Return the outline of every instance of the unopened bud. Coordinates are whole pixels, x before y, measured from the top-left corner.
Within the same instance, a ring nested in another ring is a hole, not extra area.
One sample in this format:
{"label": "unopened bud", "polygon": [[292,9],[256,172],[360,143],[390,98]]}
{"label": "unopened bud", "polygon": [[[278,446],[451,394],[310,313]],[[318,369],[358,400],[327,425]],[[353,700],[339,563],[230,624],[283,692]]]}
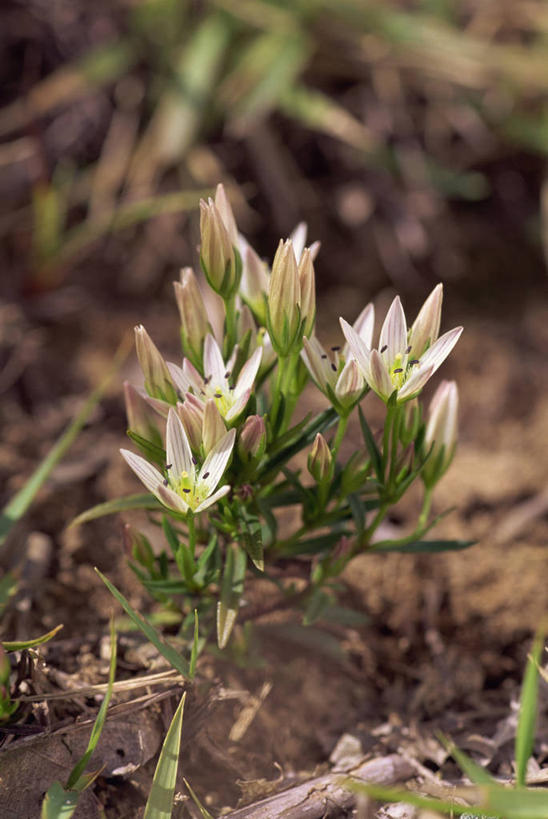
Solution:
{"label": "unopened bud", "polygon": [[234,214],[224,187],[222,183],[219,183],[216,188],[215,205],[220,215],[229,236],[232,245],[236,247],[238,240],[238,231]]}
{"label": "unopened bud", "polygon": [[416,319],[411,328],[409,336],[409,357],[419,359],[428,347],[432,345],[438,338],[440,329],[443,294],[443,286],[440,282],[433,290],[424,303],[419,312]]}
{"label": "unopened bud", "polygon": [[252,247],[246,243],[240,242],[240,246],[242,253],[242,261],[243,265],[242,274],[240,285],[240,296],[253,312],[260,324],[265,325],[266,321],[266,316],[265,299],[269,286],[269,282],[266,265],[259,257]]}
{"label": "unopened bud", "polygon": [[224,298],[231,296],[238,287],[241,274],[241,262],[239,254],[232,243],[227,229],[214,202],[210,198],[207,203],[202,199],[200,203],[201,262],[206,278],[212,289]]}
{"label": "unopened bud", "polygon": [[148,393],[153,397],[172,404],[176,403],[177,395],[169,372],[166,363],[152,340],[143,326],[139,324],[135,329],[136,349],[139,362],[145,378],[145,387]]}
{"label": "unopened bud", "polygon": [[453,458],[457,442],[458,426],[458,390],[455,382],[442,381],[433,397],[429,409],[429,414],[424,441],[424,454],[430,453],[422,472],[421,476],[426,487],[431,489],[442,476],[448,468]]}
{"label": "unopened bud", "polygon": [[333,459],[332,454],[328,445],[321,433],[317,433],[312,448],[308,457],[308,469],[313,478],[320,484],[330,480],[332,476]]}
{"label": "unopened bud", "polygon": [[191,448],[194,452],[199,452],[202,442],[202,435],[204,416],[204,407],[202,402],[195,396],[191,393],[187,393],[184,397],[184,403],[177,403],[176,408],[177,413],[184,427],[188,437]]}
{"label": "unopened bud", "polygon": [[366,385],[362,374],[355,359],[350,359],[345,365],[336,383],[335,392],[336,398],[344,409],[349,409],[353,407],[362,394]]}
{"label": "unopened bud", "polygon": [[312,335],[315,322],[316,308],[315,285],[315,276],[311,253],[309,248],[305,248],[301,256],[298,269],[301,295],[301,313],[303,321],[303,334],[308,337]]}
{"label": "unopened bud", "polygon": [[152,409],[144,396],[127,381],[123,383],[124,393],[124,397],[127,420],[129,430],[135,433],[144,439],[159,444],[162,442],[161,434],[155,422],[156,414]]}
{"label": "unopened bud", "polygon": [[133,527],[126,523],[123,528],[123,542],[127,554],[143,566],[148,569],[152,568],[155,560],[154,553],[146,536]]}
{"label": "unopened bud", "polygon": [[238,452],[240,457],[244,462],[248,462],[252,460],[259,460],[265,452],[266,444],[266,429],[263,417],[256,415],[248,417],[245,422],[240,433],[238,444]]}
{"label": "unopened bud", "polygon": [[187,266],[181,272],[181,282],[174,282],[175,294],[181,320],[181,339],[184,353],[197,367],[201,367],[202,359],[203,343],[206,335],[210,330],[207,313],[193,269]]}
{"label": "unopened bud", "polygon": [[211,451],[215,445],[227,432],[224,421],[214,399],[210,398],[206,402],[203,419],[202,434],[202,440],[205,456]]}
{"label": "unopened bud", "polygon": [[301,294],[299,276],[291,240],[279,244],[274,260],[269,285],[267,312],[267,321],[269,334],[274,348],[279,355],[286,356],[291,352],[300,349],[302,337],[298,338],[301,328]]}

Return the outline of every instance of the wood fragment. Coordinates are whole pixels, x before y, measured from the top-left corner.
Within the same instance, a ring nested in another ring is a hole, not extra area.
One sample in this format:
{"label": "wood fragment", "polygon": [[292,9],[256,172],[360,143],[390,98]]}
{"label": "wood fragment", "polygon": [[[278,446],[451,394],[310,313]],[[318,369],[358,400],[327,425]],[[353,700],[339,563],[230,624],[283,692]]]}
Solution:
{"label": "wood fragment", "polygon": [[372,783],[387,786],[410,779],[416,773],[410,762],[397,754],[367,761],[347,773],[330,773],[307,781],[258,802],[225,815],[225,819],[321,819],[345,810],[351,809],[356,803],[356,795],[345,787],[347,781]]}

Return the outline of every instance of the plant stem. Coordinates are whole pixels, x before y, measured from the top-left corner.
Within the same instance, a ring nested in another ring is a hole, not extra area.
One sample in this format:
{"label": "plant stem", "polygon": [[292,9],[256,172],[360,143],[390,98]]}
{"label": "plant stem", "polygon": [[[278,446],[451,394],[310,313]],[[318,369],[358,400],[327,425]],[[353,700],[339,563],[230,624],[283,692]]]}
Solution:
{"label": "plant stem", "polygon": [[195,557],[196,537],[196,531],[194,515],[192,512],[188,516],[187,521],[188,531],[189,545],[193,559]]}
{"label": "plant stem", "polygon": [[225,344],[225,348],[224,352],[226,357],[230,356],[236,343],[236,296],[235,294],[225,299],[225,310],[226,314],[225,323],[226,327]]}
{"label": "plant stem", "polygon": [[422,509],[418,521],[417,528],[419,531],[423,529],[427,522],[430,511],[432,500],[432,488],[425,488],[425,490]]}
{"label": "plant stem", "polygon": [[332,447],[332,453],[334,461],[336,460],[340,446],[344,437],[348,423],[349,417],[348,413],[344,416],[340,416],[335,436]]}

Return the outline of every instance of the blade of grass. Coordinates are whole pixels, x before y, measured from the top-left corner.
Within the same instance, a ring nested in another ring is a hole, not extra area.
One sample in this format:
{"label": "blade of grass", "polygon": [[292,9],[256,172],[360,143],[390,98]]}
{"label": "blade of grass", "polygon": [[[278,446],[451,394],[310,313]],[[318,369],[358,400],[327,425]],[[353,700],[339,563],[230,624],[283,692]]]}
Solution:
{"label": "blade of grass", "polygon": [[184,707],[186,692],[184,692],[173,718],[165,738],[155,772],[151,789],[145,809],[143,819],[170,819],[172,812],[179,758],[180,744]]}
{"label": "blade of grass", "polygon": [[40,637],[25,641],[5,641],[1,643],[6,652],[11,652],[35,647],[43,644],[52,639],[63,627],[62,623],[49,632],[40,636]]}
{"label": "blade of grass", "polygon": [[142,494],[135,494],[99,504],[83,512],[71,521],[68,527],[68,529],[101,517],[119,513],[119,512],[138,509],[154,510],[163,508],[155,496],[150,493],[144,493]]}
{"label": "blade of grass", "polygon": [[525,787],[527,764],[532,752],[533,747],[536,721],[539,679],[538,668],[543,650],[545,634],[544,626],[541,626],[537,632],[525,671],[521,694],[519,716],[515,742],[516,782],[518,787]]}
{"label": "blade of grass", "polygon": [[133,343],[128,336],[121,344],[115,356],[113,365],[106,377],[96,389],[89,396],[81,409],[22,488],[8,503],[0,513],[0,547],[4,544],[10,531],[17,521],[21,519],[29,507],[38,492],[54,468],[65,455],[90,416],[94,408],[102,397],[112,378],[128,355]]}
{"label": "blade of grass", "polygon": [[212,815],[208,812],[204,806],[203,806],[187,780],[184,777],[183,780],[189,792],[191,797],[196,805],[203,819],[213,819]]}
{"label": "blade of grass", "polygon": [[127,600],[111,582],[95,567],[96,572],[114,597],[115,597],[131,619],[157,649],[162,656],[167,660],[170,665],[186,678],[190,677],[190,670],[188,664],[179,653],[174,648],[163,641],[163,640],[147,619],[137,613],[131,606]]}

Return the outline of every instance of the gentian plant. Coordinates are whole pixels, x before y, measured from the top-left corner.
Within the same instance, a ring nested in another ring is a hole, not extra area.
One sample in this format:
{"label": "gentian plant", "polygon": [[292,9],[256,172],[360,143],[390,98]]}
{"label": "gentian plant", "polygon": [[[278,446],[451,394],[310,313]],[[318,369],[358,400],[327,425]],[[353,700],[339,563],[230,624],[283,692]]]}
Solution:
{"label": "gentian plant", "polygon": [[[425,416],[420,393],[458,342],[462,327],[440,334],[443,285],[436,286],[409,327],[399,296],[393,300],[374,343],[374,306],[368,303],[352,325],[341,317],[341,343],[326,350],[317,336],[314,261],[320,245],[305,246],[306,229],[301,224],[290,239],[280,242],[271,266],[262,260],[239,233],[224,187],[218,186],[215,201],[201,202],[201,283],[191,268],[184,268],[174,290],[181,320],[182,361],[166,362],[143,326],[136,327],[137,354],[144,374],[144,389],[125,385],[129,435],[138,452],[122,449],[123,457],[150,493],[110,503],[108,511],[145,506],[164,531],[168,548],[156,554],[145,536],[127,526],[126,533],[132,568],[155,599],[178,609],[189,630],[195,625],[194,612],[199,612],[202,636],[207,638],[216,627],[219,646],[225,646],[238,616],[245,620],[266,609],[248,604],[245,591],[257,576],[272,582],[277,607],[295,605],[303,610],[306,623],[326,613],[334,601],[337,578],[352,559],[363,552],[424,551],[464,548],[468,542],[429,540],[431,492],[453,459],[457,437],[457,386],[442,381]],[[422,481],[424,501],[413,530],[398,539],[383,539],[381,523],[415,481]],[[317,415],[306,414],[301,395],[309,380],[325,395],[326,408]],[[383,428],[372,430],[364,412],[364,398],[373,391],[385,409]],[[363,440],[345,460],[339,455],[352,413],[358,417]],[[221,304],[222,316],[208,315],[205,302]],[[217,294],[218,300],[202,298],[207,286]],[[281,514],[286,507],[297,507],[298,515]],[[213,328],[223,326],[223,334],[216,337]]]}

